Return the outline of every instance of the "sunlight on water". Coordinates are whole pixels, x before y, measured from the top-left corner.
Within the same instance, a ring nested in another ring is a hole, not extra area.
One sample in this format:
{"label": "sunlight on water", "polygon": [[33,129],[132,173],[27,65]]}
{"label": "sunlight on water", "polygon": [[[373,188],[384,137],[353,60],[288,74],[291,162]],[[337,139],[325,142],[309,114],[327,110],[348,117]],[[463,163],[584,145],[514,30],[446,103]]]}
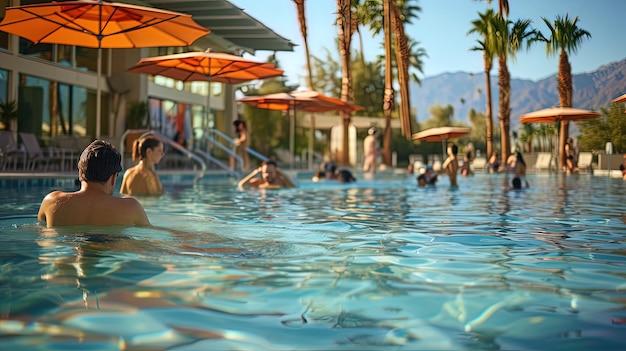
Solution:
{"label": "sunlight on water", "polygon": [[166,183],[167,194],[160,198],[140,198],[155,228],[103,228],[83,227],[48,229],[37,226],[35,215],[42,197],[55,187],[50,185],[3,189],[3,201],[0,205],[0,287],[0,332],[2,349],[185,350],[232,349],[338,350],[387,349],[495,350],[506,349],[618,350],[626,348],[626,217],[626,181],[584,175],[570,176],[541,174],[529,176],[531,187],[522,191],[504,191],[505,176],[480,174],[460,180],[459,189],[449,189],[444,178],[437,188],[416,188],[415,177],[382,174],[348,185],[302,181],[299,189],[239,192],[232,181],[206,179],[195,185]]}

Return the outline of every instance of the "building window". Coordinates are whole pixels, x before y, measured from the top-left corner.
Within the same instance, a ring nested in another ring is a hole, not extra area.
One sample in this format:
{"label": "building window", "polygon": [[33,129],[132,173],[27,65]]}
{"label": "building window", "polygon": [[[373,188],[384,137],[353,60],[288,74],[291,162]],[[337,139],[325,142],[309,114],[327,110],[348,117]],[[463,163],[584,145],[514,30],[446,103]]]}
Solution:
{"label": "building window", "polygon": [[[51,138],[62,135],[88,136],[93,134],[94,126],[88,126],[88,111],[92,111],[95,116],[95,92],[83,87],[69,85],[56,82],[37,77],[21,74],[20,78],[18,108],[19,115],[18,130],[22,132],[30,132],[45,138]],[[103,118],[103,131],[106,131],[107,120]],[[103,95],[103,107],[105,107],[106,95]],[[103,108],[103,115],[104,117],[107,109]],[[93,117],[91,123],[96,122]]]}

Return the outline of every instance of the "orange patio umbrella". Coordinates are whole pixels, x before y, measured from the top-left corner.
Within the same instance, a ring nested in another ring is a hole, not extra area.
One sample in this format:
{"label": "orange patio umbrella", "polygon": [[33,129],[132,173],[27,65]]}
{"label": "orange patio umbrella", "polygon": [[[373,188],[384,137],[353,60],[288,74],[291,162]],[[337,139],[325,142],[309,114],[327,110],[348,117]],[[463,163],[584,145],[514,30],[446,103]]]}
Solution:
{"label": "orange patio umbrella", "polygon": [[614,103],[626,102],[626,94],[624,94],[618,97],[611,101]]}
{"label": "orange patio umbrella", "polygon": [[[193,81],[220,82],[218,83],[233,84],[242,83],[255,80],[279,76],[283,75],[283,70],[277,69],[274,64],[250,60],[239,56],[223,53],[215,53],[208,50],[201,52],[190,52],[145,58],[141,59],[137,64],[127,70],[131,72],[162,76],[186,82]],[[210,92],[207,98],[207,118],[210,112]]]}
{"label": "orange patio umbrella", "polygon": [[101,106],[101,90],[100,86],[101,64],[101,48],[125,48],[187,46],[199,38],[211,32],[198,24],[187,14],[134,5],[98,0],[78,0],[76,1],[53,2],[11,7],[7,7],[5,16],[0,25],[0,30],[25,38],[35,43],[59,44],[98,48],[97,71],[96,120],[96,137],[100,137]]}
{"label": "orange patio umbrella", "polygon": [[568,107],[552,107],[528,113],[521,116],[519,121],[522,123],[551,123],[565,121],[576,121],[592,119],[599,117],[601,115],[596,112],[587,110]]}
{"label": "orange patio umbrella", "polygon": [[445,159],[446,150],[446,146],[445,144],[447,140],[454,139],[464,136],[470,133],[471,128],[467,127],[437,127],[424,130],[416,133],[412,135],[412,140],[417,140],[431,142],[442,142],[443,151],[444,159]]}
{"label": "orange patio umbrella", "polygon": [[225,53],[217,53],[208,50],[199,52],[188,52],[155,57],[143,58],[135,65],[127,70],[131,72],[163,76],[182,81],[199,81],[216,82],[228,84],[237,84],[259,79],[281,76],[284,71],[276,68],[274,64],[266,62],[260,62]]}
{"label": "orange patio umbrella", "polygon": [[[340,111],[351,112],[361,110],[364,108],[357,105],[347,103],[339,99],[325,95],[315,91],[307,90],[302,91],[295,91],[288,93],[278,93],[259,96],[248,96],[237,100],[238,101],[257,108],[282,111],[293,110],[292,119],[290,122],[290,152],[293,159],[295,144],[294,136],[295,134],[295,120],[297,111],[312,112],[317,112]],[[311,121],[312,125],[309,140],[309,167],[312,167],[314,118],[312,117]]]}
{"label": "orange patio umbrella", "polygon": [[[569,107],[551,107],[521,115],[520,120],[521,123],[552,123],[564,121],[577,121],[593,119],[600,117],[600,114],[596,112],[588,110]],[[557,159],[558,161],[560,145],[556,152]],[[558,134],[559,132],[559,128],[557,128],[557,140],[560,140]]]}

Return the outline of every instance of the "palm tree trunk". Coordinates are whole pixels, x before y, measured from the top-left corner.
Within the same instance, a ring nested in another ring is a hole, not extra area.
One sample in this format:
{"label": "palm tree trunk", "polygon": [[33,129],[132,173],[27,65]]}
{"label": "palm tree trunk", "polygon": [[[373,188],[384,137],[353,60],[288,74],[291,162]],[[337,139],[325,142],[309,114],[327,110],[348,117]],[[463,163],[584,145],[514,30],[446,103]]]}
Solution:
{"label": "palm tree trunk", "polygon": [[[572,87],[571,66],[569,62],[567,53],[563,50],[562,50],[559,57],[558,80],[559,101],[562,107],[572,107]],[[566,142],[569,137],[569,121],[561,121],[560,128],[559,153],[559,169],[563,169],[565,165],[565,154],[564,150]]]}
{"label": "palm tree trunk", "polygon": [[493,130],[492,107],[492,103],[491,80],[490,73],[492,66],[491,59],[484,55],[485,72],[486,88],[486,131],[487,143],[486,147],[487,149],[486,153],[487,157],[490,157],[493,151]]}
{"label": "palm tree trunk", "polygon": [[401,131],[407,140],[411,140],[412,136],[411,130],[412,130],[410,110],[409,83],[409,62],[410,50],[404,28],[404,24],[402,20],[402,15],[394,2],[390,2],[391,10],[392,25],[394,37],[398,79],[400,90],[400,104],[399,108],[401,127]]}
{"label": "palm tree trunk", "polygon": [[306,17],[305,10],[305,0],[293,0],[297,7],[298,19],[300,27],[301,34],[303,38],[304,47],[305,51],[305,56],[307,68],[307,82],[310,90],[315,90],[313,84],[311,64],[309,48],[308,44],[307,27]]}
{"label": "palm tree trunk", "polygon": [[510,139],[509,135],[510,123],[510,74],[508,70],[506,55],[499,55],[499,77],[498,82],[500,91],[499,100],[499,118],[501,129],[501,153],[502,157],[501,164],[505,164],[510,152]]}
{"label": "palm tree trunk", "polygon": [[[352,13],[350,0],[337,0],[338,15],[337,22],[339,42],[339,48],[342,66],[342,76],[341,101],[352,103],[353,98],[352,83],[350,69],[350,53],[352,33]],[[351,121],[351,117],[349,112],[342,112],[343,128],[343,135],[341,155],[339,163],[348,166],[350,165],[349,152],[349,128]]]}
{"label": "palm tree trunk", "polygon": [[383,139],[383,153],[384,163],[391,166],[391,117],[394,106],[394,93],[392,81],[393,74],[392,69],[391,36],[391,0],[383,0],[383,16],[385,55],[385,87],[383,103],[383,110],[386,121]]}

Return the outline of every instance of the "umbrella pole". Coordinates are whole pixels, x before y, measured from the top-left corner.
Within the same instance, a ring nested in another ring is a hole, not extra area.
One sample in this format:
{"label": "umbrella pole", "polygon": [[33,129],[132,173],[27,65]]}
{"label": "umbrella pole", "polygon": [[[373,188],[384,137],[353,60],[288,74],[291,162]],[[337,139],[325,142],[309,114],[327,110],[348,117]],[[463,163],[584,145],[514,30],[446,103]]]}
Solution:
{"label": "umbrella pole", "polygon": [[557,123],[556,131],[557,129],[556,137],[555,146],[556,144],[556,149],[555,153],[556,157],[555,162],[555,170],[558,174],[559,170],[559,162],[560,142],[560,126],[561,122],[559,120]]}
{"label": "umbrella pole", "polygon": [[315,115],[311,113],[310,116],[310,132],[309,136],[308,155],[308,170],[313,169],[313,155],[314,151],[315,129]]}
{"label": "umbrella pole", "polygon": [[289,144],[291,156],[291,169],[294,169],[295,163],[295,128],[296,110],[294,106],[293,111],[293,113],[292,118],[290,122],[290,139]]}
{"label": "umbrella pole", "polygon": [[204,121],[204,128],[203,128],[205,133],[207,132],[209,124],[210,117],[211,101],[211,93],[210,82],[208,82],[208,91],[206,107],[206,113]]}
{"label": "umbrella pole", "polygon": [[99,40],[98,49],[97,63],[96,92],[96,125],[95,138],[99,140],[101,133],[101,86],[100,88],[101,64],[102,56],[101,51],[102,51],[100,42]]}

